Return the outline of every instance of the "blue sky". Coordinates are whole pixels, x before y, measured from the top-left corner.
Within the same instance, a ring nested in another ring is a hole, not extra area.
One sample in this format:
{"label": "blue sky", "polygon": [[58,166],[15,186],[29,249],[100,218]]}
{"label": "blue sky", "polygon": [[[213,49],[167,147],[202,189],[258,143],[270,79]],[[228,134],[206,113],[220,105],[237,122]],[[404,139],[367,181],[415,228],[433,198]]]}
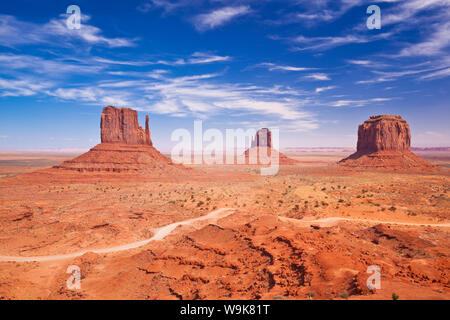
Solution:
{"label": "blue sky", "polygon": [[[239,128],[280,127],[280,147],[355,146],[357,126],[373,114],[400,114],[411,124],[414,146],[449,146],[450,85],[450,0],[371,1],[355,0],[290,0],[268,1],[201,0],[79,1],[16,1],[0,3],[0,150],[25,149],[84,149],[99,143],[99,121],[102,108],[107,105],[124,106],[139,110],[141,123],[145,112],[150,114],[150,127],[155,145],[165,152],[175,143],[170,141],[171,132],[178,128],[193,129],[193,120],[202,119],[204,128]],[[70,30],[66,25],[68,5],[79,5],[82,15],[80,30]],[[374,4],[381,8],[381,29],[367,29],[367,6]]]}

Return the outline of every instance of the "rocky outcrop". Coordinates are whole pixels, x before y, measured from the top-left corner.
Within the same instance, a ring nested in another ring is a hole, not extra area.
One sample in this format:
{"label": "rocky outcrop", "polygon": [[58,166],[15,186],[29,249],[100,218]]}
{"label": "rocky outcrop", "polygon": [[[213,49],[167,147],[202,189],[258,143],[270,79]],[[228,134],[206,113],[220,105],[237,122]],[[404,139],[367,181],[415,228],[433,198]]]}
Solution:
{"label": "rocky outcrop", "polygon": [[426,170],[434,168],[435,166],[410,151],[411,137],[410,127],[406,121],[399,115],[379,115],[373,116],[358,127],[358,133],[357,152],[339,162],[343,168],[366,169],[405,170],[413,169]]}
{"label": "rocky outcrop", "polygon": [[112,106],[108,106],[103,109],[101,117],[101,143],[93,148],[88,152],[83,154],[76,158],[66,161],[59,165],[54,167],[54,169],[76,172],[91,173],[120,173],[139,174],[157,176],[173,176],[180,177],[192,171],[181,165],[174,165],[171,160],[162,154],[152,146],[152,142],[150,137],[149,118],[147,114],[146,119],[145,130],[138,124],[138,115],[136,111],[128,108],[116,108]]}
{"label": "rocky outcrop", "polygon": [[272,163],[273,157],[278,158],[278,165],[295,165],[298,161],[290,158],[285,155],[277,150],[273,149],[272,138],[272,132],[267,128],[260,128],[257,132],[251,143],[251,147],[245,151],[245,164],[270,165],[268,164],[275,165]]}
{"label": "rocky outcrop", "polygon": [[272,135],[271,131],[267,128],[262,128],[257,131],[256,135],[252,140],[251,147],[265,147],[272,148]]}
{"label": "rocky outcrop", "polygon": [[137,111],[127,108],[116,108],[112,106],[108,106],[103,109],[101,117],[101,143],[112,143],[121,144],[119,143],[134,145],[148,145],[152,146],[152,142],[150,138],[149,121],[148,115],[146,115],[146,120],[145,131],[139,124]]}
{"label": "rocky outcrop", "polygon": [[358,127],[358,135],[357,152],[364,153],[370,153],[385,150],[406,151],[410,151],[411,135],[409,125],[400,115],[379,115],[377,116],[372,116],[361,125]]}

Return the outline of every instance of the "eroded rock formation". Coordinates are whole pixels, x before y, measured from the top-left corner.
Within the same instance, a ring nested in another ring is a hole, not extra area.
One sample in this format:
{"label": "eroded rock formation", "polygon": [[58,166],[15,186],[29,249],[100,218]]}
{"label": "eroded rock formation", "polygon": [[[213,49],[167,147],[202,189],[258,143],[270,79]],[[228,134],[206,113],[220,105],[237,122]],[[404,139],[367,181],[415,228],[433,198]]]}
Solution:
{"label": "eroded rock formation", "polygon": [[273,148],[272,139],[272,132],[267,128],[260,128],[257,132],[254,138],[252,139],[251,148],[245,151],[246,164],[271,165],[277,164],[272,162],[274,158],[272,158],[277,156],[279,165],[295,165],[298,161],[290,158],[285,155],[277,150]]}
{"label": "eroded rock formation", "polygon": [[416,169],[429,169],[434,168],[434,165],[416,155],[410,151],[411,137],[410,127],[406,121],[399,115],[379,115],[373,116],[358,127],[358,133],[357,152],[338,163],[344,167],[365,169],[368,168],[393,170]]}
{"label": "eroded rock formation", "polygon": [[357,152],[368,153],[385,150],[406,151],[410,151],[411,135],[409,125],[400,115],[379,115],[377,116],[372,116],[361,125],[358,127],[358,135]]}
{"label": "eroded rock formation", "polygon": [[145,130],[139,125],[137,111],[127,108],[116,108],[112,106],[108,106],[103,109],[101,117],[101,143],[85,153],[74,159],[66,161],[53,168],[82,172],[93,172],[145,174],[156,175],[162,176],[167,175],[182,176],[184,172],[189,170],[183,166],[173,164],[171,160],[163,155],[152,146],[152,142],[150,137],[149,118],[147,114],[146,119]]}
{"label": "eroded rock formation", "polygon": [[150,138],[149,121],[148,115],[146,115],[146,120],[145,131],[139,124],[137,111],[127,108],[116,108],[112,106],[108,106],[103,109],[101,117],[101,143],[119,143],[141,145],[152,145],[152,142]]}
{"label": "eroded rock formation", "polygon": [[251,147],[267,147],[272,148],[272,135],[271,131],[267,128],[262,128],[257,131],[256,135],[253,139],[252,142]]}

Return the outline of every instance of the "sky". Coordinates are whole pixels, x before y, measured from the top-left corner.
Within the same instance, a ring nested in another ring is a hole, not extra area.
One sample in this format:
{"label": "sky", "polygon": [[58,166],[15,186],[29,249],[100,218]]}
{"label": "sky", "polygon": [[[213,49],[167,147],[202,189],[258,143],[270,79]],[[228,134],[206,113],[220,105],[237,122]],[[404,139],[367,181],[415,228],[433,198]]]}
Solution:
{"label": "sky", "polygon": [[[0,2],[0,150],[80,150],[90,148],[100,142],[100,114],[104,106],[130,107],[139,111],[140,124],[144,124],[144,114],[150,114],[150,128],[155,147],[166,152],[176,143],[170,140],[172,132],[180,127],[193,131],[194,120],[202,120],[205,129],[280,128],[280,147],[355,147],[357,138],[357,126],[373,114],[399,114],[410,123],[413,146],[426,147],[450,146],[450,0],[395,0],[375,1],[353,0],[254,0],[202,0],[56,1],[17,0]],[[371,29],[367,27],[369,5],[378,5],[381,15],[381,29]],[[70,5],[78,5],[81,13],[80,29],[70,27],[74,17],[66,11]]]}

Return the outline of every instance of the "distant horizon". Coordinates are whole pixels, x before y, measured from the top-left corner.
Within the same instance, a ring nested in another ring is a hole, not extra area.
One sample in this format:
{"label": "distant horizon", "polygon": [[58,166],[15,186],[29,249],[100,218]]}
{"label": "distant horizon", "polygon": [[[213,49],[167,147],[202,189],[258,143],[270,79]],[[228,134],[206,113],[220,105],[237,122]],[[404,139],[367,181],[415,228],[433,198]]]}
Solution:
{"label": "distant horizon", "polygon": [[[17,149],[1,150],[0,148],[0,153],[21,153],[19,152],[28,153],[38,153],[40,152],[45,153],[68,154],[74,154],[83,153],[88,151],[95,146],[89,148],[79,149]],[[344,149],[350,149],[349,153],[350,152],[355,151],[357,147],[347,147],[344,146],[340,147],[288,147],[280,148],[280,151],[285,151],[291,149],[318,150],[327,149],[335,150]],[[430,149],[430,151],[436,151],[432,149],[449,149],[450,151],[450,146],[435,147],[419,146],[411,146],[411,149]],[[161,153],[166,154],[170,154],[171,150],[162,150],[158,149]],[[420,150],[412,150],[415,151],[422,151]]]}

